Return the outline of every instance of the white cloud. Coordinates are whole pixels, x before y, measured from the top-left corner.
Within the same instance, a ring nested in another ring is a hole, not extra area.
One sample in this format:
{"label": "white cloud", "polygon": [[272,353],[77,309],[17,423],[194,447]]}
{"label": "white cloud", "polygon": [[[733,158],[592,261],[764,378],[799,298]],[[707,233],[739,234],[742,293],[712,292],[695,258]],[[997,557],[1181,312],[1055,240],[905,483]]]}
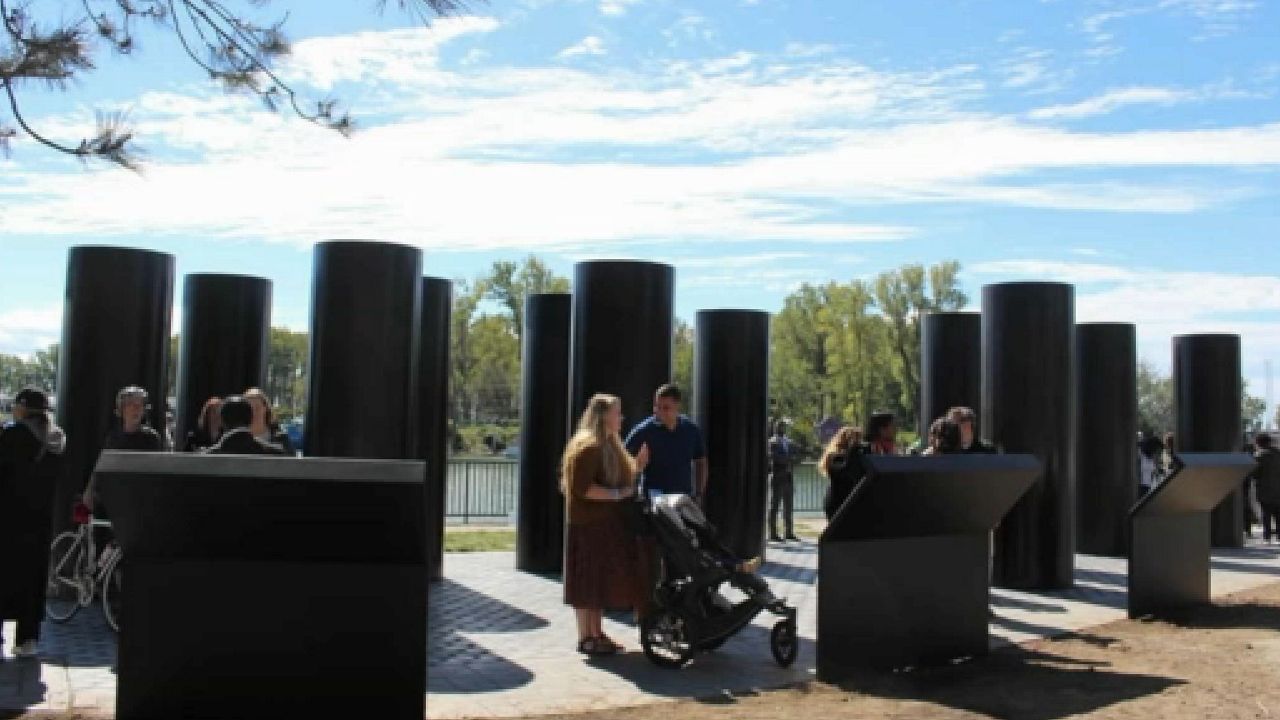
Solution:
{"label": "white cloud", "polygon": [[1258,97],[1255,94],[1235,89],[1228,82],[1194,89],[1140,86],[1112,89],[1075,103],[1050,106],[1029,111],[1028,117],[1038,120],[1069,119],[1078,119],[1107,114],[1128,106],[1137,105],[1153,105],[1169,106],[1182,103],[1212,100]]}
{"label": "white cloud", "polygon": [[1137,104],[1150,104],[1169,105],[1194,99],[1196,95],[1193,91],[1153,87],[1130,87],[1110,90],[1094,97],[1070,104],[1050,106],[1033,110],[1027,114],[1033,119],[1077,119],[1110,113],[1119,108]]}
{"label": "white cloud", "polygon": [[10,309],[0,314],[0,353],[29,357],[34,349],[42,349],[60,340],[63,309],[60,305],[43,307]]}
{"label": "white cloud", "polygon": [[[867,221],[861,208],[888,203],[956,202],[1132,212],[1186,212],[1231,202],[1259,190],[1226,182],[1159,178],[1132,183],[1120,173],[1131,168],[1243,168],[1271,171],[1280,166],[1280,124],[1202,130],[1089,133],[1028,125],[1015,118],[982,116],[964,110],[984,86],[967,65],[916,73],[884,73],[834,57],[802,58],[733,53],[712,60],[667,63],[644,73],[558,67],[445,69],[438,66],[439,41],[411,48],[376,34],[361,34],[341,57],[308,52],[294,74],[328,85],[339,79],[382,98],[381,111],[350,141],[300,122],[261,112],[247,99],[153,91],[133,103],[144,143],[183,150],[186,160],[155,160],[143,179],[108,169],[39,172],[18,162],[0,189],[6,233],[236,237],[302,243],[338,236],[381,237],[432,247],[608,248],[635,241],[794,241],[838,243],[897,240],[913,236],[916,228],[899,222]],[[1073,182],[1052,173],[1083,168],[1101,179]],[[448,30],[451,38],[493,28],[490,22]],[[39,152],[24,144],[14,148],[19,161]]]}
{"label": "white cloud", "polygon": [[600,37],[592,35],[585,37],[578,42],[561,50],[557,55],[558,58],[565,59],[580,56],[599,56],[607,54],[604,42]]}
{"label": "white cloud", "polygon": [[639,4],[643,0],[601,0],[598,6],[599,12],[604,15],[615,17],[624,15],[630,6]]}

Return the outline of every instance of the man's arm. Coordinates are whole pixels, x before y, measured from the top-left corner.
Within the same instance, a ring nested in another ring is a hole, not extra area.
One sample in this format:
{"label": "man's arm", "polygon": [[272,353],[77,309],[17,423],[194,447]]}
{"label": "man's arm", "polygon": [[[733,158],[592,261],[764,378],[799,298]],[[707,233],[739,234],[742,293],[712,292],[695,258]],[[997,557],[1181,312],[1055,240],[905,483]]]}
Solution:
{"label": "man's arm", "polygon": [[706,457],[703,457],[694,459],[695,475],[695,484],[696,494],[699,499],[704,498],[707,490],[709,475],[709,464]]}

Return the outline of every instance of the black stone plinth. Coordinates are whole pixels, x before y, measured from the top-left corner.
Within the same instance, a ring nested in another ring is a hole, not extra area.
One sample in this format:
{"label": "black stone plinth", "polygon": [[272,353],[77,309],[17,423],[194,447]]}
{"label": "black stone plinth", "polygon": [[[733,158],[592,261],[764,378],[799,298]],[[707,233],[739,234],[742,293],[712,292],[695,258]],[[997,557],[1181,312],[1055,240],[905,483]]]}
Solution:
{"label": "black stone plinth", "polygon": [[271,281],[259,277],[219,274],[192,274],[186,276],[183,288],[183,314],[176,388],[175,444],[180,448],[188,433],[196,429],[203,404],[212,396],[222,397],[265,385],[269,347],[272,289]]}
{"label": "black stone plinth", "polygon": [[[1241,357],[1239,336],[1228,334],[1176,335],[1172,341],[1172,373],[1175,421],[1175,446],[1179,453],[1220,453],[1240,452],[1243,446]],[[1227,495],[1211,515],[1213,547],[1242,548],[1244,541],[1243,492],[1238,491]]]}
{"label": "black stone plinth", "polygon": [[117,668],[116,716],[122,720],[156,720],[160,718],[263,718],[300,717],[349,720],[355,716],[420,720],[425,712],[427,594],[423,547],[422,463],[413,462],[105,452],[98,466],[99,487],[112,510],[114,529],[123,551],[123,602]]}
{"label": "black stone plinth", "polygon": [[1015,589],[1064,589],[1073,586],[1075,544],[1074,454],[1075,450],[1074,288],[1061,283],[1005,283],[984,286],[982,297],[983,429],[1004,452],[1035,454],[1043,469],[1043,479],[1016,504],[996,529],[992,584]]}
{"label": "black stone plinth", "polygon": [[359,241],[320,242],[315,248],[311,320],[308,403],[305,418],[304,451],[307,456],[398,459],[413,456],[417,442],[418,350],[422,258],[419,249],[397,244]]}
{"label": "black stone plinth", "polygon": [[116,247],[86,246],[72,248],[69,252],[57,389],[57,421],[67,433],[68,442],[54,503],[54,526],[59,529],[69,524],[71,503],[84,489],[105,439],[115,420],[115,394],[124,386],[139,385],[150,394],[149,423],[163,431],[166,418],[166,392],[174,282],[174,257],[164,253]]}
{"label": "black stone plinth", "polygon": [[1166,614],[1197,605],[1209,604],[1211,597],[1210,543],[1210,514],[1229,493],[1237,491],[1244,478],[1254,467],[1254,459],[1243,453],[1186,453],[1179,456],[1179,468],[1139,501],[1130,514],[1132,540],[1129,564],[1128,609],[1130,617]]}
{"label": "black stone plinth", "polygon": [[825,682],[839,682],[866,668],[887,669],[986,654],[988,649],[989,575],[989,534],[1009,508],[1032,486],[1041,468],[1031,455],[950,455],[935,457],[867,457],[868,477],[858,486],[824,531],[819,546],[818,623],[818,677]]}
{"label": "black stone plinth", "polygon": [[717,528],[719,540],[738,557],[749,558],[763,555],[764,547],[768,468],[769,313],[744,310],[705,310],[697,313],[692,406],[694,420],[702,432],[706,445],[710,479],[703,509],[709,521]]}
{"label": "black stone plinth", "polygon": [[444,540],[449,447],[450,361],[452,306],[452,282],[443,278],[423,277],[421,281],[421,305],[419,339],[419,397],[417,405],[418,420],[416,432],[412,440],[416,444],[411,456],[425,461],[426,557],[429,579],[438,580],[443,577]]}
{"label": "black stone plinth", "polygon": [[952,407],[962,406],[971,408],[981,416],[981,314],[971,312],[938,312],[925,314],[922,322],[920,379],[921,395],[919,426],[921,436],[925,435],[932,421],[942,416]]}
{"label": "black stone plinth", "polygon": [[1126,519],[1137,498],[1137,453],[1135,440],[1137,432],[1136,326],[1125,323],[1084,323],[1077,326],[1076,365],[1078,402],[1076,468],[1076,511],[1077,551],[1089,554],[1118,557],[1127,553]]}
{"label": "black stone plinth", "polygon": [[516,567],[523,571],[539,573],[558,573],[563,567],[563,551],[565,499],[560,490],[560,460],[568,437],[571,414],[568,407],[570,342],[571,295],[562,293],[531,294],[525,301],[522,358],[521,422]]}
{"label": "black stone plinth", "polygon": [[654,392],[661,385],[671,381],[674,290],[674,269],[667,265],[647,262],[602,260],[576,263],[572,296],[572,330],[569,415],[575,422],[594,393],[608,393],[621,398],[624,418],[623,434],[652,414]]}

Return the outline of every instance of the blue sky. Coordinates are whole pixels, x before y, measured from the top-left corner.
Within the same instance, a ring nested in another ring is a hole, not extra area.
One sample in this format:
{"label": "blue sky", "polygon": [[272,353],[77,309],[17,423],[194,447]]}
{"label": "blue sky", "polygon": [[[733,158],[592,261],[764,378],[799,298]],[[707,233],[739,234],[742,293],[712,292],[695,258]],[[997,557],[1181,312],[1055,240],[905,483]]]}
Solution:
{"label": "blue sky", "polygon": [[[279,69],[307,97],[337,96],[350,105],[363,129],[350,141],[208,86],[163,33],[144,33],[141,53],[121,60],[103,56],[94,79],[64,93],[28,88],[27,113],[52,135],[76,139],[100,108],[128,109],[149,159],[145,176],[78,164],[18,140],[0,167],[0,352],[28,352],[57,337],[66,248],[83,242],[128,245],[172,251],[181,272],[253,272],[276,280],[276,322],[306,327],[311,243],[329,238],[371,238],[421,245],[430,275],[472,277],[496,259],[539,254],[565,275],[583,257],[646,257],[677,265],[679,316],[718,306],[775,310],[798,283],[866,277],[906,262],[963,261],[963,282],[976,304],[981,284],[1012,279],[1058,279],[1078,284],[1078,319],[1138,321],[1142,356],[1167,367],[1170,335],[1203,330],[1242,333],[1247,377],[1256,393],[1265,391],[1265,362],[1280,359],[1280,196],[1280,6],[1275,2],[1220,0],[953,2],[784,2],[780,0],[492,0],[467,17],[420,25],[401,13],[368,13],[368,3],[272,3],[262,17],[288,9],[296,53]],[[37,0],[32,9],[57,14],[66,1]]]}

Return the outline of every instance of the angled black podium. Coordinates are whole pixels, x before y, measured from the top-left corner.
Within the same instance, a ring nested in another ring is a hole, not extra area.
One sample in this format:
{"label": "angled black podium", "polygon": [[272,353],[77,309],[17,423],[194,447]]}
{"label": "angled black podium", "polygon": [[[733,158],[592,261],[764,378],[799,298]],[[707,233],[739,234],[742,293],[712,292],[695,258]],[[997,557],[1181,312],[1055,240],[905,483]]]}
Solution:
{"label": "angled black podium", "polygon": [[869,473],[837,513],[820,539],[818,602],[818,677],[826,682],[839,681],[861,668],[893,668],[986,653],[988,649],[990,532],[1040,475],[1041,467],[1032,455],[949,455],[934,457],[867,457]]}
{"label": "angled black podium", "polygon": [[123,551],[123,585],[116,717],[122,720],[156,720],[171,718],[421,718],[425,710],[427,585],[424,548],[423,463],[417,462],[104,452],[96,467],[97,481]]}
{"label": "angled black podium", "polygon": [[1139,500],[1129,513],[1130,533],[1128,613],[1131,618],[1153,615],[1211,602],[1210,546],[1212,510],[1240,486],[1254,466],[1254,459],[1245,453],[1189,453],[1179,455],[1173,473]]}

